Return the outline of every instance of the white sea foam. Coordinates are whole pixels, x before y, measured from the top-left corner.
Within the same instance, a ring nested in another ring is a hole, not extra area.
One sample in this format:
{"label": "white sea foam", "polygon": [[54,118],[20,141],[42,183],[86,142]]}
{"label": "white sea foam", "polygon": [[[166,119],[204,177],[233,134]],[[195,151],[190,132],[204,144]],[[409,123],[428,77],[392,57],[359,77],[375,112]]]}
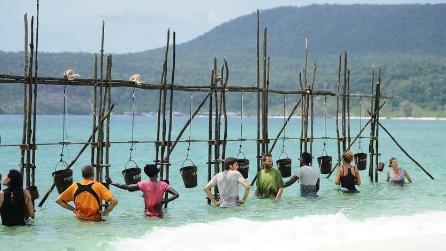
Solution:
{"label": "white sea foam", "polygon": [[177,227],[158,227],[139,238],[132,238],[120,239],[109,243],[110,249],[123,250],[221,250],[227,251],[240,250],[277,250],[286,248],[288,250],[405,250],[446,250],[446,211],[437,211],[407,216],[380,217],[361,220],[353,220],[346,217],[341,213],[329,215],[317,215],[301,217],[286,220],[268,221],[256,221],[234,218],[208,223],[194,223]]}

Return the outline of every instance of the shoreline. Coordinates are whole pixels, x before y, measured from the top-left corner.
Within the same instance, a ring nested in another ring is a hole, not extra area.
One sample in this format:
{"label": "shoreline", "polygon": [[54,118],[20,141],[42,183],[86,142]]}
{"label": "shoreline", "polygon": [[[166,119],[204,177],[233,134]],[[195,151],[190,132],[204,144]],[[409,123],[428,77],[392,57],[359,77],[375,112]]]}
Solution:
{"label": "shoreline", "polygon": [[[391,117],[383,116],[379,119],[390,120],[409,120],[430,121],[446,121],[446,117]],[[156,113],[143,113],[139,114],[135,114],[136,117],[149,117],[156,116]],[[188,117],[188,114],[183,113],[179,112],[174,112],[173,115],[175,117]],[[283,115],[271,115],[267,118],[274,119],[283,119]],[[228,117],[240,117],[240,113],[232,113],[228,112]],[[39,116],[61,116],[64,114],[36,114]],[[12,114],[0,114],[0,116],[23,116],[23,114],[16,114],[10,113]],[[67,116],[91,116],[91,114],[67,114]],[[128,117],[132,114],[111,114],[114,116],[123,117]],[[196,117],[208,117],[209,114],[203,113],[201,114],[197,114]],[[243,118],[256,118],[256,116],[248,115],[244,115]],[[361,118],[358,116],[351,116],[350,119],[358,120]],[[336,116],[327,116],[328,119],[334,119]],[[302,116],[292,116],[293,119],[300,118]],[[323,116],[315,116],[315,118],[323,118]],[[363,121],[369,117],[362,117]]]}

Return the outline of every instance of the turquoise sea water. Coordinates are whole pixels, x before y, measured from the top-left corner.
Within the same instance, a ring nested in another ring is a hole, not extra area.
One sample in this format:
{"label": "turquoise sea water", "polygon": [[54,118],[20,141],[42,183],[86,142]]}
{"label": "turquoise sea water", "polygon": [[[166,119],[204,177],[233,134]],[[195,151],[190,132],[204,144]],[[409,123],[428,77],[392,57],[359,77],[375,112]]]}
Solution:
{"label": "turquoise sea water", "polygon": [[[378,226],[388,224],[387,228],[410,229],[415,225],[413,231],[428,229],[441,229],[438,224],[446,226],[446,174],[444,162],[446,155],[444,149],[446,120],[397,120],[385,119],[381,122],[396,138],[436,179],[432,181],[402,153],[384,132],[380,131],[381,160],[386,163],[392,155],[398,157],[400,165],[407,169],[413,177],[414,183],[402,187],[385,184],[385,172],[380,173],[379,183],[370,183],[366,171],[362,171],[363,184],[358,188],[362,193],[351,195],[342,194],[334,184],[334,175],[328,179],[322,178],[320,196],[314,200],[298,197],[298,183],[286,189],[280,201],[254,199],[253,187],[247,204],[234,209],[220,209],[209,206],[206,202],[203,188],[207,181],[207,143],[193,143],[190,156],[198,167],[198,187],[190,189],[185,189],[178,170],[186,157],[187,143],[179,144],[173,154],[170,183],[180,194],[180,198],[170,204],[164,219],[148,219],[143,217],[143,201],[139,192],[130,193],[113,187],[112,191],[119,200],[119,204],[104,223],[78,222],[70,212],[60,207],[54,202],[58,192],[53,192],[44,206],[37,209],[36,218],[30,227],[7,228],[0,225],[0,250],[12,249],[23,250],[82,250],[125,249],[165,247],[175,250],[194,248],[199,250],[220,249],[227,246],[214,246],[217,236],[233,238],[240,243],[256,243],[264,230],[274,229],[278,240],[290,245],[294,234],[303,234],[295,229],[314,229],[314,235],[327,234],[327,241],[339,239],[329,234],[339,231],[348,231],[352,228],[362,229],[364,236],[380,236]],[[40,146],[37,152],[36,184],[42,198],[52,183],[51,173],[59,159],[60,146]],[[62,116],[38,116],[37,141],[42,143],[62,141]],[[20,142],[22,117],[17,115],[1,115],[0,120],[1,144],[14,144]],[[69,116],[67,121],[68,141],[75,142],[88,140],[91,128],[91,118],[87,116]],[[111,176],[116,181],[123,182],[121,173],[129,156],[129,144],[114,144],[111,148]],[[130,140],[131,116],[112,116],[111,141],[126,141]],[[153,140],[156,133],[156,117],[138,116],[136,120],[135,140]],[[20,160],[18,147],[0,147],[0,171],[3,175],[11,168],[17,168]],[[137,144],[134,158],[141,167],[153,161],[155,154],[153,144]],[[192,139],[207,139],[207,117],[197,117],[193,123]],[[254,142],[243,142],[243,151],[252,164],[250,170],[248,182],[255,176],[255,156],[256,148]],[[287,140],[284,150],[293,161],[293,172],[297,171],[298,140]],[[256,138],[256,118],[244,118],[244,138]],[[239,117],[230,117],[229,122],[229,138],[239,139]],[[286,132],[288,137],[298,137],[300,133],[300,119],[294,118],[288,126]],[[75,181],[80,179],[80,166],[89,162],[89,150],[85,152],[73,168]],[[270,137],[275,136],[282,123],[283,118],[270,118]],[[70,145],[64,157],[68,163],[79,151],[81,145]],[[315,137],[324,136],[324,120],[318,117],[315,121]],[[187,117],[175,117],[173,136],[177,134]],[[327,119],[327,136],[335,136],[335,119]],[[239,142],[230,142],[227,149],[227,156],[236,155]],[[330,139],[326,144],[329,155],[336,156],[336,142]],[[314,143],[314,156],[319,156],[322,151],[322,139]],[[278,159],[282,147],[280,141],[273,152],[274,161]],[[359,119],[352,121],[352,137],[358,131]],[[444,238],[446,231],[429,233]],[[362,142],[362,149],[368,150],[368,142]],[[409,238],[411,232],[399,237]],[[352,149],[358,152],[358,143]],[[188,137],[187,130],[182,139]]]}

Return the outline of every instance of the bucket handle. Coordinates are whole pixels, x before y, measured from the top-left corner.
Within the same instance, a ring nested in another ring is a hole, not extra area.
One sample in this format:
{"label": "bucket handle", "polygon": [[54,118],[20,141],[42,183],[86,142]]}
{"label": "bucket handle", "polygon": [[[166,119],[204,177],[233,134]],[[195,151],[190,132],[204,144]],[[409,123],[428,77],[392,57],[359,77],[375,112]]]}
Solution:
{"label": "bucket handle", "polygon": [[60,161],[55,165],[55,169],[54,169],[56,172],[59,165],[63,165],[66,167],[63,169],[68,169],[68,163],[62,159],[60,159]]}
{"label": "bucket handle", "polygon": [[289,159],[289,157],[286,152],[282,151],[283,152],[279,155],[279,159],[282,159],[282,155],[285,154],[286,158]]}
{"label": "bucket handle", "polygon": [[[326,150],[326,142],[324,141],[322,152],[321,151],[321,156],[327,156],[328,156],[328,152]],[[325,151],[325,155],[324,154]]]}
{"label": "bucket handle", "polygon": [[184,165],[188,160],[190,164],[191,162],[192,166],[195,166],[194,162],[190,159],[188,157],[187,160],[186,158],[182,164],[182,167],[180,170],[181,173],[181,170],[184,166]]}
{"label": "bucket handle", "polygon": [[137,161],[132,160],[134,159],[129,159],[125,165],[124,169],[127,170],[127,167],[130,162],[133,162],[135,164],[136,168],[139,168],[136,162]]}
{"label": "bucket handle", "polygon": [[243,159],[246,159],[246,157],[244,153],[240,150],[239,151],[236,157],[238,160],[241,153],[242,156],[243,154]]}

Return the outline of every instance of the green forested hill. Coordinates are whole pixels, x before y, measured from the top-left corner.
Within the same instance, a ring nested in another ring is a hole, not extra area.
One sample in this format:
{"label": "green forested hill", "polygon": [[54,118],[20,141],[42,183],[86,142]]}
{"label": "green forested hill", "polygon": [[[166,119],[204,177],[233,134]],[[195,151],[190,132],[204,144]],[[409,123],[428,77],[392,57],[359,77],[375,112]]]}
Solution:
{"label": "green forested hill", "polygon": [[[372,65],[381,66],[383,71],[384,93],[400,96],[400,100],[390,102],[385,111],[386,115],[409,116],[446,116],[446,59],[446,4],[422,5],[313,5],[305,7],[283,7],[261,11],[261,27],[268,27],[269,47],[269,55],[271,59],[271,88],[297,89],[298,71],[302,66],[304,49],[304,37],[309,36],[310,62],[319,64],[316,85],[316,89],[335,89],[338,56],[345,50],[348,50],[351,74],[352,92],[369,92]],[[210,71],[214,55],[221,62],[224,56],[228,61],[231,75],[229,85],[255,85],[256,55],[256,23],[255,12],[229,21],[218,26],[195,39],[177,46],[177,60],[176,83],[208,84]],[[113,55],[113,78],[126,79],[134,73],[140,73],[146,81],[159,82],[163,53],[163,48],[143,52]],[[39,73],[43,76],[62,76],[64,70],[71,68],[80,73],[82,77],[92,77],[92,54],[84,53],[39,53]],[[56,113],[62,111],[56,104],[61,103],[61,87],[40,87],[39,92],[39,111],[43,113]],[[21,111],[21,88],[2,85],[0,91],[0,112],[13,113]],[[71,113],[89,113],[89,88],[73,87],[69,89]],[[23,62],[21,53],[0,52],[0,73],[15,74],[22,74]],[[154,111],[157,97],[153,92],[138,92],[138,111],[143,112]],[[121,89],[113,92],[117,112],[129,111],[130,95],[131,90]],[[183,111],[184,95],[176,97],[175,110]],[[271,96],[271,112],[281,109],[277,105],[281,98]],[[238,103],[230,104],[230,110],[237,111]],[[177,31],[177,36],[181,36],[181,31]],[[152,34],[158,36],[165,36],[165,34]]]}

